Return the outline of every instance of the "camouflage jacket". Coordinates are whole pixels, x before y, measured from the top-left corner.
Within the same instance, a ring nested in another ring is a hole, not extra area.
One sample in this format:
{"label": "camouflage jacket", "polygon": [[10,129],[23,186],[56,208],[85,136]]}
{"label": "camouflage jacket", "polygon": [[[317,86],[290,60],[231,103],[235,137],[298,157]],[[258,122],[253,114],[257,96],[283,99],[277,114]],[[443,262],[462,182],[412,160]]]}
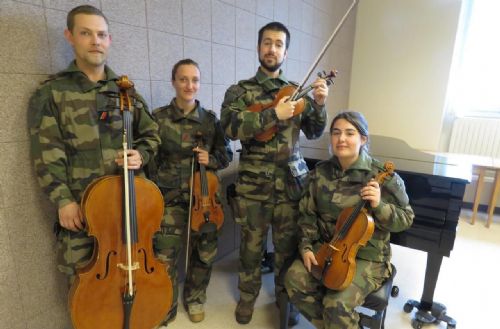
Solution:
{"label": "camouflage jacket", "polygon": [[[316,250],[320,243],[330,242],[335,232],[336,219],[344,208],[355,206],[361,200],[359,194],[361,189],[370,179],[383,170],[383,164],[369,156],[366,152],[362,152],[359,158],[350,168],[343,172],[337,158],[333,157],[329,160],[319,162],[311,174],[311,178],[308,190],[300,202],[299,235],[300,240],[299,249],[302,254],[307,250]],[[410,227],[413,221],[414,214],[409,204],[409,200],[405,190],[404,182],[396,173],[381,185],[381,202],[376,208],[371,209],[368,203],[367,207],[375,222],[375,232],[365,247],[360,248],[357,257],[362,259],[381,262],[390,260],[391,254],[389,239],[391,232],[402,231]]]}
{"label": "camouflage jacket", "polygon": [[229,144],[229,140],[226,138],[215,113],[201,107],[197,100],[195,109],[186,115],[177,106],[174,98],[169,105],[155,109],[152,114],[159,126],[159,131],[161,142],[156,160],[156,171],[151,173],[155,178],[165,197],[165,203],[170,204],[189,201],[189,182],[191,175],[191,165],[194,153],[193,149],[196,145],[195,135],[199,132],[203,135],[203,148],[209,152],[209,163],[206,168],[213,171],[226,168],[232,159],[232,151]]}
{"label": "camouflage jacket", "polygon": [[[40,86],[31,98],[28,112],[32,157],[40,185],[49,196],[52,202],[61,207],[73,201],[79,202],[85,189],[93,179],[104,175],[121,173],[121,169],[114,163],[117,152],[122,149],[123,131],[123,123],[116,94],[119,90],[115,82],[118,77],[109,67],[105,67],[107,79],[96,83],[89,80],[73,61],[67,68],[51,77]],[[133,113],[133,148],[139,151],[143,159],[143,164],[147,164],[156,152],[159,142],[157,125],[153,120],[143,99],[137,94],[133,99],[134,106]]]}
{"label": "camouflage jacket", "polygon": [[[240,139],[242,146],[242,151],[239,161],[239,175],[236,190],[238,194],[251,199],[272,202],[277,202],[291,200],[299,200],[306,182],[308,170],[299,148],[299,135],[301,129],[308,139],[314,139],[320,137],[325,127],[327,117],[325,107],[315,104],[309,96],[304,97],[306,102],[304,112],[285,121],[279,121],[274,108],[268,108],[260,112],[252,112],[247,109],[250,105],[258,103],[270,105],[273,101],[274,97],[281,87],[291,84],[284,76],[281,70],[278,78],[271,78],[259,69],[254,77],[248,80],[243,80],[229,88],[226,93],[221,112],[221,123],[228,137],[234,140]],[[278,126],[278,131],[272,139],[266,142],[257,141],[254,137],[274,126]]]}

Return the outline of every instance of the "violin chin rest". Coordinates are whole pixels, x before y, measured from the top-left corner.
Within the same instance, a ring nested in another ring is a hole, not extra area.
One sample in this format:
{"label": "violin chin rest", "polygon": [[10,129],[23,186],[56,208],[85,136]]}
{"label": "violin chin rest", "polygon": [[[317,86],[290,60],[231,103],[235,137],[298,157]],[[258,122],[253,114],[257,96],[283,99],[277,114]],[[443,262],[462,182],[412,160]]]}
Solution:
{"label": "violin chin rest", "polygon": [[216,232],[217,230],[217,226],[215,223],[211,222],[209,222],[202,224],[199,231],[201,232],[199,233],[209,233]]}

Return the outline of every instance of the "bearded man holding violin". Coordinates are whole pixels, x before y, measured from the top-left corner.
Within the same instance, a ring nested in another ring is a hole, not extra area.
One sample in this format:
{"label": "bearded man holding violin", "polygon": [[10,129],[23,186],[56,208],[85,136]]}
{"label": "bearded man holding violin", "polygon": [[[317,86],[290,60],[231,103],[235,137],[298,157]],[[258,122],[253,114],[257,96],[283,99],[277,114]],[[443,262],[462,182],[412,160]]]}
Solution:
{"label": "bearded man holding violin", "polygon": [[[275,261],[274,271],[276,296],[284,292],[284,287],[277,282],[277,277],[286,259],[292,256],[297,248],[297,222],[299,214],[298,202],[302,196],[308,175],[308,169],[299,149],[299,136],[301,129],[307,138],[312,139],[320,137],[326,125],[327,118],[325,104],[329,92],[325,79],[318,79],[311,85],[313,97],[305,96],[301,101],[292,101],[287,97],[275,98],[282,87],[293,85],[285,76],[280,67],[286,58],[290,41],[290,33],[284,25],[278,22],[272,22],[259,29],[258,48],[260,66],[255,76],[230,87],[226,92],[221,112],[221,123],[227,136],[233,140],[240,140],[242,147],[239,163],[239,174],[236,186],[236,196],[233,200],[236,221],[241,225],[241,241],[239,261],[239,283],[240,299],[235,311],[235,316],[238,323],[245,324],[251,321],[255,302],[258,296],[261,285],[261,265],[263,240],[270,225],[272,226]],[[301,114],[295,115],[300,102],[304,102],[301,109]],[[254,110],[251,106],[259,106],[258,111]]]}

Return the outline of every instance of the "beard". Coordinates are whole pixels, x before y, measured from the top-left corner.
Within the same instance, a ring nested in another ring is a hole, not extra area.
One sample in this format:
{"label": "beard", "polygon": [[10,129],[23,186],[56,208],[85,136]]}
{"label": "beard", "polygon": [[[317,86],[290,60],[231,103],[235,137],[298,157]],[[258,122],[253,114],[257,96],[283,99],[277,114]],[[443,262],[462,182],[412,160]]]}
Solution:
{"label": "beard", "polygon": [[266,63],[265,59],[259,57],[259,61],[262,67],[263,67],[268,71],[273,73],[280,69],[280,68],[283,63],[283,61],[279,62],[276,62],[276,64],[272,65]]}

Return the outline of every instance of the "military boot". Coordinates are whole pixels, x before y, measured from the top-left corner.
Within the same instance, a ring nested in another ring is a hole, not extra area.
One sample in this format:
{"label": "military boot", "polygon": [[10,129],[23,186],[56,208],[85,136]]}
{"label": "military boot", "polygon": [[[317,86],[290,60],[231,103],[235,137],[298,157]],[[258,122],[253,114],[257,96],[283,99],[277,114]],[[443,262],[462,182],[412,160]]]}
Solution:
{"label": "military boot", "polygon": [[205,314],[204,309],[204,304],[189,304],[187,308],[190,321],[195,323],[203,321],[204,319]]}
{"label": "military boot", "polygon": [[236,321],[240,324],[247,324],[251,321],[253,313],[255,301],[249,302],[244,301],[240,299],[235,310],[235,315]]}
{"label": "military boot", "polygon": [[288,324],[290,327],[293,326],[297,325],[299,323],[300,313],[298,309],[294,305],[290,303],[289,313],[288,320]]}

